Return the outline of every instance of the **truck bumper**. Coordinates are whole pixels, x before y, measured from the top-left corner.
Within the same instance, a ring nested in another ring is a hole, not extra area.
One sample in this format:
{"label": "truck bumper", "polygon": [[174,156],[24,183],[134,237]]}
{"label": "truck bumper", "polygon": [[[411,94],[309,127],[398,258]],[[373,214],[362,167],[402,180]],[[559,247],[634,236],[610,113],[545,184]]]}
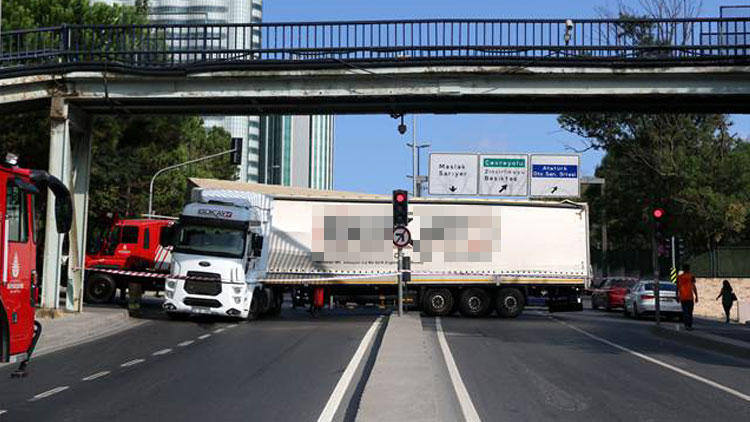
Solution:
{"label": "truck bumper", "polygon": [[165,301],[162,306],[166,312],[199,315],[210,315],[239,318],[243,319],[248,317],[250,302],[252,298],[253,290],[248,288],[248,284],[240,283],[223,283],[221,292],[216,296],[193,294],[187,293],[184,288],[185,280],[167,279],[165,290]]}

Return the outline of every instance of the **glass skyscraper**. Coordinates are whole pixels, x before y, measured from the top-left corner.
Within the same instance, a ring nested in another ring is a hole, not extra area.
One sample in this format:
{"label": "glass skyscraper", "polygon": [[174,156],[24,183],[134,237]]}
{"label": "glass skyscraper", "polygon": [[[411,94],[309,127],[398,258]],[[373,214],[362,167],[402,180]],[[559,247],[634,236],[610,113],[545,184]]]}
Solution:
{"label": "glass skyscraper", "polygon": [[[206,127],[219,126],[228,131],[232,137],[242,138],[245,147],[238,179],[246,181],[325,189],[333,189],[333,158],[334,116],[267,116],[262,118],[255,116],[203,116]],[[262,19],[262,0],[148,0],[149,20],[154,23],[175,24],[259,23]],[[245,34],[245,40],[226,39],[217,37],[211,46],[219,47],[239,44],[261,46],[260,30]],[[168,40],[172,49],[191,48],[190,39]],[[109,4],[134,5],[136,0],[93,0]],[[230,32],[228,37],[233,38],[237,32]]]}

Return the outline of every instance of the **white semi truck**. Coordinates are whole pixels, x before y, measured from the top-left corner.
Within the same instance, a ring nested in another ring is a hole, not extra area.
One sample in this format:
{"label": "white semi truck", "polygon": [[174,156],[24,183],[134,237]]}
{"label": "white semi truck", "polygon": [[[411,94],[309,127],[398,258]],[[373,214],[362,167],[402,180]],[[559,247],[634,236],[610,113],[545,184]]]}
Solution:
{"label": "white semi truck", "polygon": [[[397,262],[392,241],[392,198],[388,196],[338,192],[192,178],[192,202],[186,206],[175,228],[172,277],[167,280],[165,310],[171,313],[207,313],[252,318],[267,312],[279,312],[284,291],[290,288],[316,290],[339,297],[381,298],[394,296],[397,288]],[[516,201],[480,199],[411,198],[410,206],[412,245],[404,250],[411,259],[411,279],[406,283],[407,297],[429,315],[448,315],[458,310],[465,316],[485,316],[496,310],[500,316],[515,317],[522,312],[528,297],[544,297],[551,311],[582,310],[581,295],[591,276],[588,239],[588,210],[586,204],[570,202]]]}

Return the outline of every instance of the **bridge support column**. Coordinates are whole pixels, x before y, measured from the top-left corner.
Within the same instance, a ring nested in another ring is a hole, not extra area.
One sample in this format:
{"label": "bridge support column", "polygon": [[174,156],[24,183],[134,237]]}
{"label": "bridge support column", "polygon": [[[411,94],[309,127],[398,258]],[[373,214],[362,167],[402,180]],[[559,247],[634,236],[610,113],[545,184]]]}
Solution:
{"label": "bridge support column", "polygon": [[68,266],[67,273],[62,272],[63,235],[58,234],[55,229],[53,201],[54,197],[48,192],[45,238],[42,307],[55,309],[59,307],[60,280],[62,276],[67,278],[66,299],[65,310],[80,312],[82,308],[83,287],[88,205],[88,194],[91,158],[91,124],[88,116],[67,102],[63,98],[53,97],[50,113],[51,124],[49,162],[49,173],[59,178],[71,190],[73,210],[73,222],[68,240]]}

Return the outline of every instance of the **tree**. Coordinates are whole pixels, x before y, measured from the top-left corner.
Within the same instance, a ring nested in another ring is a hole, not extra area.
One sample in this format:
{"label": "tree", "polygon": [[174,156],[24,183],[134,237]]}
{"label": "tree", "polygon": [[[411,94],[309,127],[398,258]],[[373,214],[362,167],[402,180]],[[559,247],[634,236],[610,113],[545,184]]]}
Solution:
{"label": "tree", "polygon": [[[99,217],[109,213],[116,213],[123,217],[146,213],[149,180],[156,171],[163,167],[225,150],[229,148],[229,134],[222,129],[205,129],[199,117],[181,116],[152,117],[145,116],[118,115],[94,118],[89,212],[92,231],[99,231],[108,223]],[[73,24],[125,24],[146,22],[146,2],[140,0],[135,7],[111,6],[99,3],[90,4],[88,0],[15,0],[2,2],[2,29],[7,30]],[[46,168],[48,164],[48,152],[50,132],[49,110],[41,110],[28,113],[0,116],[0,144],[4,150],[19,152],[21,156],[21,165],[33,168]],[[156,183],[155,210],[161,213],[176,215],[185,198],[186,180],[188,176],[231,178],[236,169],[228,163],[228,158],[218,159],[165,174]]]}
{"label": "tree", "polygon": [[[559,115],[558,121],[564,129],[583,137],[588,149],[601,149],[607,153],[596,173],[607,180],[606,198],[590,193],[593,210],[605,208],[608,218],[609,234],[614,248],[647,248],[650,231],[648,221],[650,209],[657,206],[667,208],[670,231],[688,238],[694,250],[710,248],[720,242],[739,241],[747,231],[748,201],[750,197],[748,144],[730,133],[731,123],[727,116],[719,114],[695,114],[576,113]],[[636,45],[654,47],[641,50],[643,54],[670,54],[670,49],[658,47],[674,45],[682,39],[674,33],[650,22],[639,22],[632,20],[637,14],[632,10],[621,8],[618,34]],[[684,17],[697,13],[699,7],[689,0],[642,0],[640,4],[643,18],[669,18]]]}

